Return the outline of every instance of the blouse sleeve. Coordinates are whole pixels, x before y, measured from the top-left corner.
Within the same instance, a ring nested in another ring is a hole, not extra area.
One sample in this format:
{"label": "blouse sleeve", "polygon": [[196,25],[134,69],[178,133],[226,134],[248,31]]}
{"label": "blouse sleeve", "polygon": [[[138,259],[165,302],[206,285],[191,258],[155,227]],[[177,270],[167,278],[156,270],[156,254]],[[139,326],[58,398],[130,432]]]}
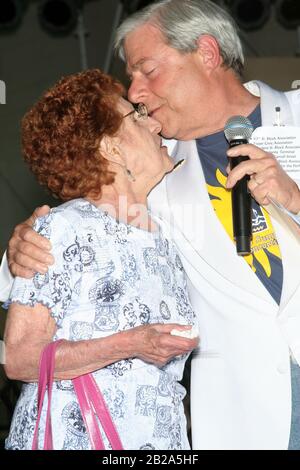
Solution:
{"label": "blouse sleeve", "polygon": [[72,246],[75,251],[77,242],[75,229],[59,212],[51,211],[48,215],[37,219],[34,228],[38,233],[49,239],[52,245],[51,253],[54,257],[55,261],[54,265],[50,266],[46,274],[36,273],[32,279],[27,279],[16,277],[11,290],[8,304],[15,302],[24,305],[33,306],[39,302],[50,309],[50,313],[59,328],[72,299],[75,293],[74,288],[79,273],[75,270],[73,265],[69,261],[71,257],[65,254],[72,252]]}

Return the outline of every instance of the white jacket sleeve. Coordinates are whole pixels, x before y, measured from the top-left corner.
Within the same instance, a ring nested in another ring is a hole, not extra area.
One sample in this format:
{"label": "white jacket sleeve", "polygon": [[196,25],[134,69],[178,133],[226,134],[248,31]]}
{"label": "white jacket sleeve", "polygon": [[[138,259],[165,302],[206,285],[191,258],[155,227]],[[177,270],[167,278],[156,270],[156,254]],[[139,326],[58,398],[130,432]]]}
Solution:
{"label": "white jacket sleeve", "polygon": [[6,301],[8,298],[13,284],[14,278],[11,274],[9,270],[7,261],[6,252],[5,252],[3,257],[2,260],[0,268],[0,301]]}

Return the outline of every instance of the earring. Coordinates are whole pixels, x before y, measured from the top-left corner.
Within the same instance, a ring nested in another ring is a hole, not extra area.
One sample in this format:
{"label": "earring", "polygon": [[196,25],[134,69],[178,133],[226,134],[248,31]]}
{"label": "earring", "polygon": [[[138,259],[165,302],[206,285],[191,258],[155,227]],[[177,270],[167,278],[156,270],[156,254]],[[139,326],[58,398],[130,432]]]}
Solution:
{"label": "earring", "polygon": [[130,180],[128,181],[134,182],[136,181],[135,177],[133,175],[130,170],[126,168],[126,166],[121,164],[121,163],[112,160],[113,163],[117,165],[121,166],[121,167],[124,171],[125,172],[127,177]]}
{"label": "earring", "polygon": [[126,168],[126,173],[129,180],[129,181],[134,182],[136,181],[135,177],[133,175],[130,170]]}

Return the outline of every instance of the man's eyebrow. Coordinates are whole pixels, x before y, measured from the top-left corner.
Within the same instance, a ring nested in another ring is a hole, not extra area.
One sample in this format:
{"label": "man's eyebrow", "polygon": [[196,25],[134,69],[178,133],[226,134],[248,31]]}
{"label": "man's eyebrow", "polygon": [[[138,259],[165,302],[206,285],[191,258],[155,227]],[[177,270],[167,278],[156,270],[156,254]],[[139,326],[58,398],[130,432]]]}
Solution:
{"label": "man's eyebrow", "polygon": [[130,71],[131,70],[132,71],[136,70],[140,66],[147,61],[152,59],[149,57],[143,57],[131,66],[130,66],[130,70],[129,69],[128,65],[126,68],[126,72],[129,76],[130,75]]}

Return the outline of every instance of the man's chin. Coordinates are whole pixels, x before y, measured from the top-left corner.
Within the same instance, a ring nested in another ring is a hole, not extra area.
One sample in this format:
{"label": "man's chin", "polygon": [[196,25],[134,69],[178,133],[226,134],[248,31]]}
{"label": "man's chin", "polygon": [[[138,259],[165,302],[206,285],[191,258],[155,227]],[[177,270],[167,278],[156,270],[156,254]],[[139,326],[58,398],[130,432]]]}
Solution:
{"label": "man's chin", "polygon": [[169,140],[176,139],[176,136],[175,138],[174,134],[167,130],[163,129],[162,130],[160,133],[161,136],[165,139]]}

